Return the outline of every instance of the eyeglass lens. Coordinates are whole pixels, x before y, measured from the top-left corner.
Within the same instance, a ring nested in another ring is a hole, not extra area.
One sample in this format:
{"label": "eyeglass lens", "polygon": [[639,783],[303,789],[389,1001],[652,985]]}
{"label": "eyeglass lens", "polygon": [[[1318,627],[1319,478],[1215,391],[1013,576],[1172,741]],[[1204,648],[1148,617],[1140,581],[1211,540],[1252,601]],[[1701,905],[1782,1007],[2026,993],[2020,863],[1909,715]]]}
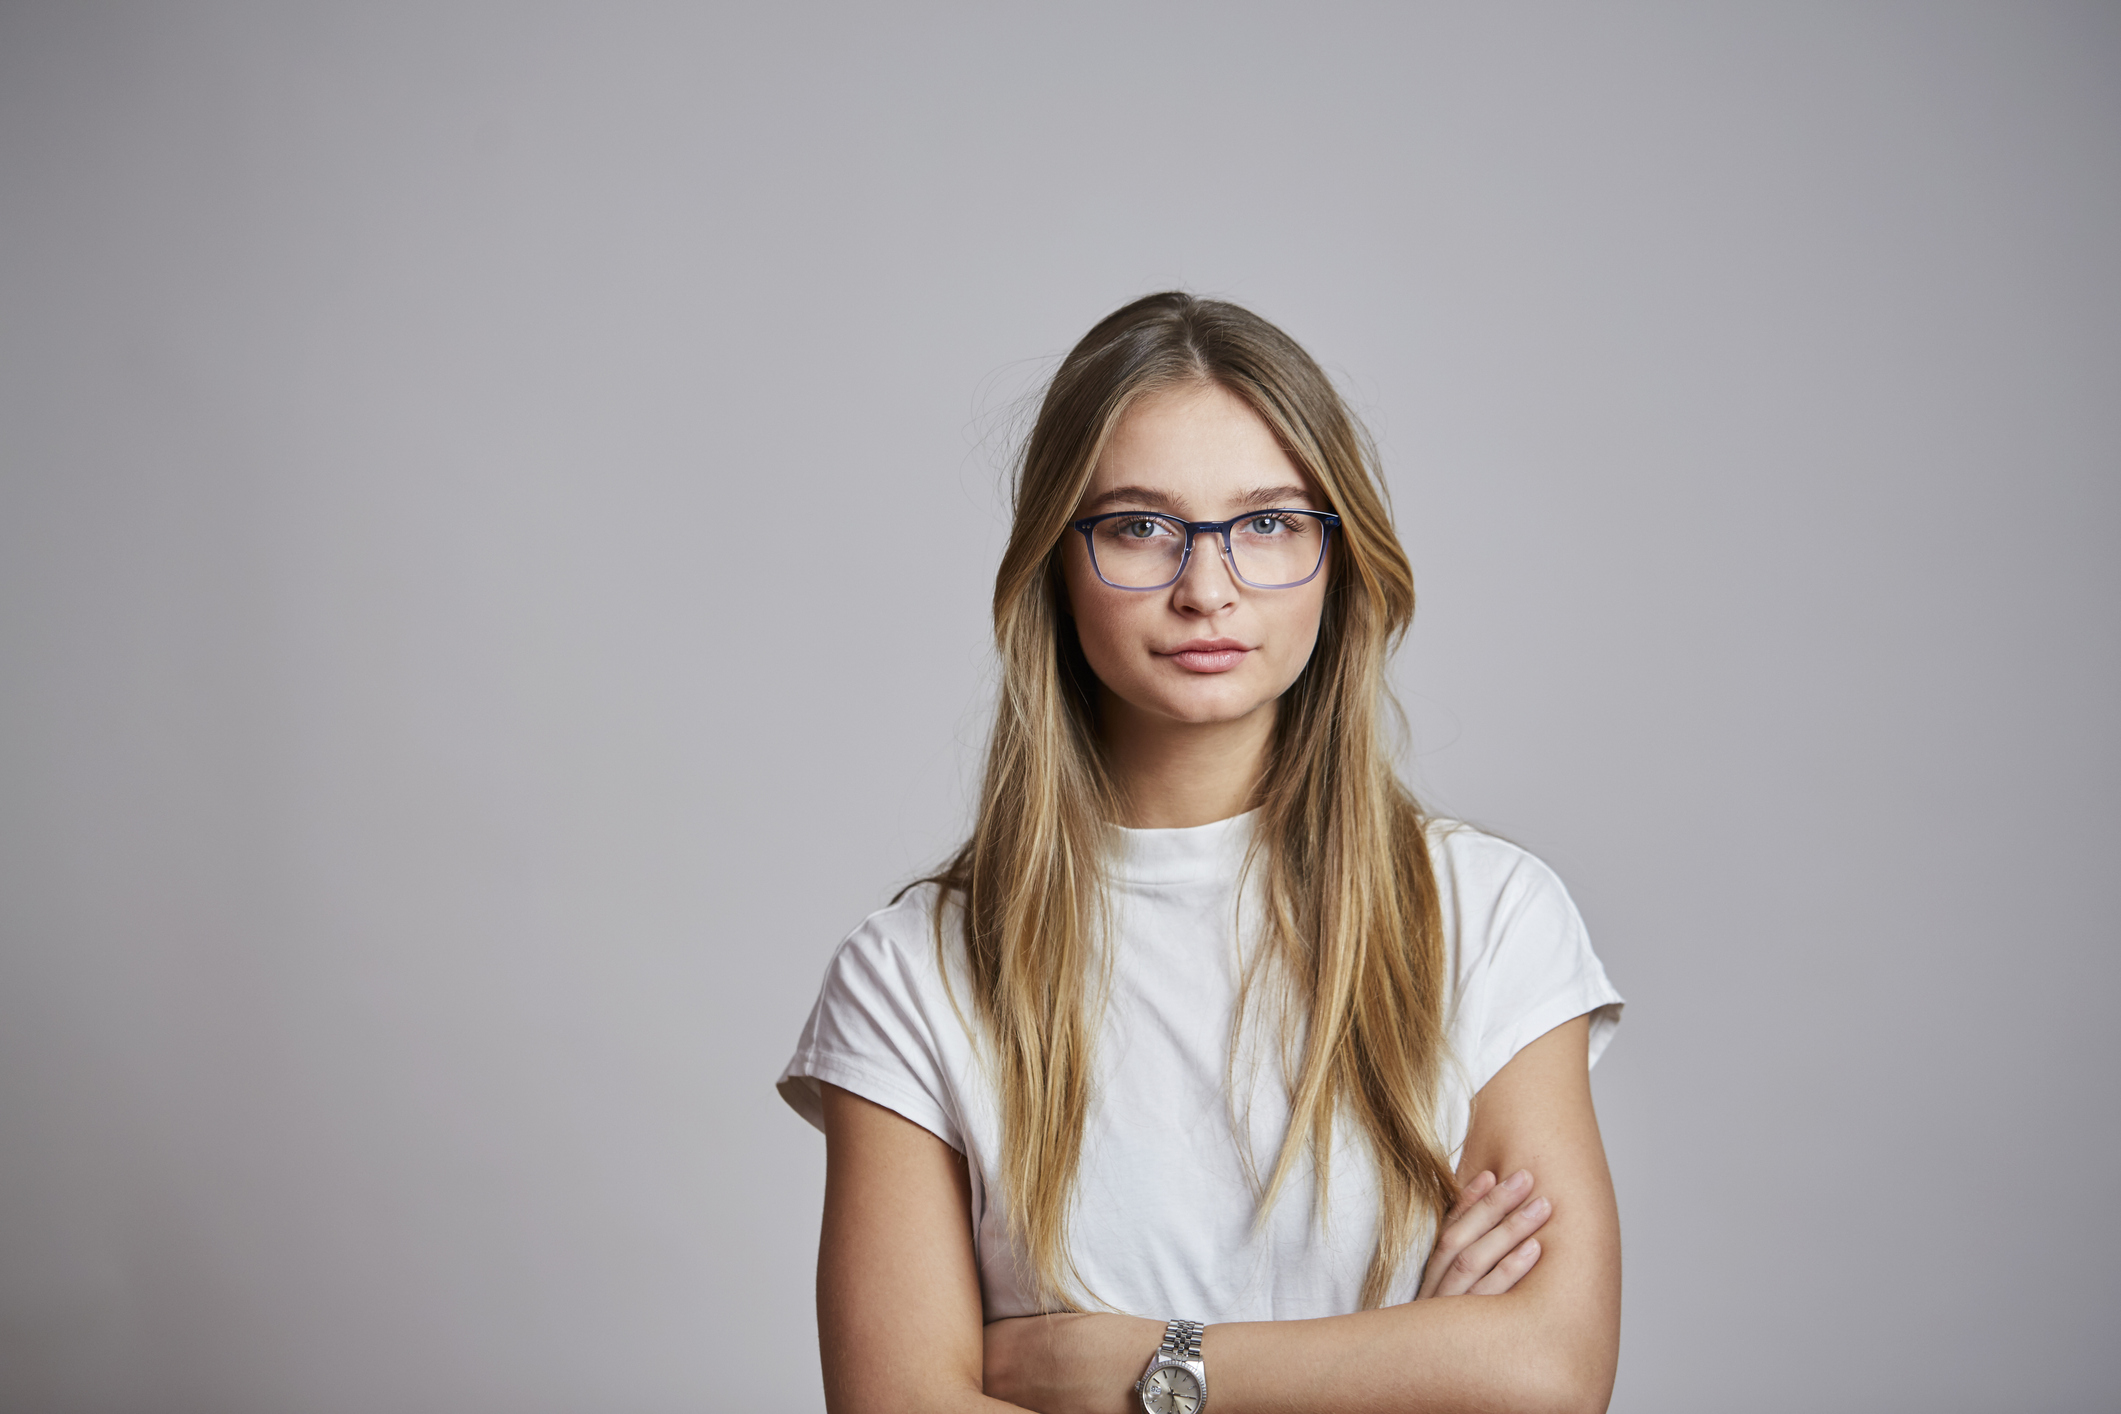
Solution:
{"label": "eyeglass lens", "polygon": [[[1303,582],[1318,569],[1325,544],[1325,525],[1313,516],[1269,511],[1239,521],[1230,528],[1229,548],[1237,576],[1256,587],[1280,587]],[[1117,587],[1157,588],[1176,580],[1184,557],[1186,524],[1174,518],[1146,513],[1101,520],[1091,528],[1091,546],[1098,573]],[[1213,542],[1217,537],[1204,534],[1203,539]]]}

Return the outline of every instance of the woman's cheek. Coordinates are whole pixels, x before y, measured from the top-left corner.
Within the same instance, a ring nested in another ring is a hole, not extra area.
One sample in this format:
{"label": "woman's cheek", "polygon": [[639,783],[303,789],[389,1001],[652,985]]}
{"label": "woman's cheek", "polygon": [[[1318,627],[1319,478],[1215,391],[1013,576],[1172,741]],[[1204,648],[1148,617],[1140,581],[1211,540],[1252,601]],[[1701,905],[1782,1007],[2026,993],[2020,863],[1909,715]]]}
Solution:
{"label": "woman's cheek", "polygon": [[1082,596],[1070,595],[1074,608],[1074,622],[1079,644],[1093,672],[1108,687],[1113,686],[1113,677],[1124,670],[1117,646],[1119,637],[1110,606],[1095,601],[1085,602]]}
{"label": "woman's cheek", "polygon": [[1098,651],[1091,659],[1093,670],[1107,687],[1130,697],[1136,696],[1149,677],[1147,649],[1140,647],[1140,635],[1128,635],[1123,616],[1115,616],[1119,622],[1109,620],[1099,624]]}

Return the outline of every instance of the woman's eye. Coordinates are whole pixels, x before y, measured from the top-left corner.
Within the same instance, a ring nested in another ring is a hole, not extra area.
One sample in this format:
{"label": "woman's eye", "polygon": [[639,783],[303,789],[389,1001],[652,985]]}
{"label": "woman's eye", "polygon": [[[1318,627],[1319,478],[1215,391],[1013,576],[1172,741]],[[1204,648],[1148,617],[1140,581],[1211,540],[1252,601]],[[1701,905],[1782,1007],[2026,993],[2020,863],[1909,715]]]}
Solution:
{"label": "woman's eye", "polygon": [[1272,535],[1284,529],[1283,519],[1277,516],[1266,515],[1252,518],[1247,529],[1254,535]]}
{"label": "woman's eye", "polygon": [[1121,522],[1121,533],[1130,538],[1144,539],[1153,537],[1163,531],[1159,523],[1151,519],[1142,519]]}

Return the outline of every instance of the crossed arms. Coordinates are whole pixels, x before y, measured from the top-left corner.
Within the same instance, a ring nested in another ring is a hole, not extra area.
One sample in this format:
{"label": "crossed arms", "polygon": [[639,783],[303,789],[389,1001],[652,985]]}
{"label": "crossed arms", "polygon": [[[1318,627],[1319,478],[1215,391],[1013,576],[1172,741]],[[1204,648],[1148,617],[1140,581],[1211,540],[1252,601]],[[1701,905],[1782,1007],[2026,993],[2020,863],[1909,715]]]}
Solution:
{"label": "crossed arms", "polygon": [[[1313,1320],[1211,1324],[1203,1343],[1213,1414],[1524,1412],[1528,1414],[1602,1414],[1609,1402],[1618,1348],[1620,1289],[1619,1223],[1588,1084],[1588,1018],[1579,1016],[1524,1048],[1480,1092],[1461,1162],[1468,1196],[1445,1226],[1416,1302]],[[888,1110],[829,1085],[824,1092],[829,1165],[817,1287],[826,1399],[832,1414],[1139,1414],[1131,1386],[1163,1336],[1163,1319],[1101,1314],[1026,1317],[983,1325],[964,1159],[927,1131]],[[1537,1175],[1531,1190],[1495,1185],[1491,1175]]]}

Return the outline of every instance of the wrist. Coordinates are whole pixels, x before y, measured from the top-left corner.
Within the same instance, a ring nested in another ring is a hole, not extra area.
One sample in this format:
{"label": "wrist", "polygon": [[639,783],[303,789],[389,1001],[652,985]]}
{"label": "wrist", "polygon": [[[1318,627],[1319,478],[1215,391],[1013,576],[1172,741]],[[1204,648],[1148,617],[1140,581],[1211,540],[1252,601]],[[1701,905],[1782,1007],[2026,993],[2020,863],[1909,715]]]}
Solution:
{"label": "wrist", "polygon": [[1136,1384],[1153,1358],[1165,1334],[1165,1321],[1106,1312],[1072,1317],[1071,1364],[1086,1376],[1077,1394],[1080,1402],[1068,1401],[1068,1408],[1089,1411],[1111,1411],[1115,1414],[1142,1414],[1143,1405]]}
{"label": "wrist", "polygon": [[1114,1313],[1056,1313],[999,1320],[986,1326],[984,1385],[987,1395],[1048,1414],[1141,1414],[1141,1399],[1133,1387],[1163,1337],[1164,1322]]}
{"label": "wrist", "polygon": [[1206,1331],[1204,1323],[1176,1317],[1167,1323],[1159,1344],[1134,1388],[1142,1409],[1148,1414],[1200,1414],[1206,1408],[1209,1392],[1203,1344]]}

